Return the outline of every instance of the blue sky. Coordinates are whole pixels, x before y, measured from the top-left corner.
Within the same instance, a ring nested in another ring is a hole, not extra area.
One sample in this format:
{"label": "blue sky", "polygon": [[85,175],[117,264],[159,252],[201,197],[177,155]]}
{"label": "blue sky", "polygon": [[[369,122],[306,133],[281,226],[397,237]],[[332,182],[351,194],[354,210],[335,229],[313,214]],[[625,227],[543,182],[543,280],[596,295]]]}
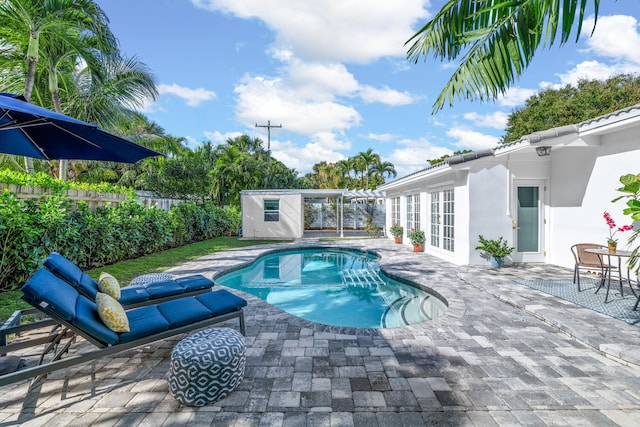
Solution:
{"label": "blue sky", "polygon": [[455,66],[432,59],[414,64],[407,61],[404,42],[440,8],[445,1],[401,0],[388,1],[350,0],[96,0],[109,16],[111,29],[119,40],[122,52],[147,64],[157,80],[161,97],[146,106],[143,112],[172,135],[187,138],[190,148],[209,140],[217,144],[244,133],[267,141],[266,129],[254,125],[283,125],[271,131],[272,155],[303,174],[319,161],[337,161],[370,148],[395,164],[400,176],[425,167],[427,160],[462,149],[479,149],[494,146],[503,134],[508,114],[545,86],[574,83],[581,78],[604,78],[621,72],[640,73],[640,8],[637,0],[602,1],[596,30],[591,38],[592,20],[587,21],[579,41],[541,51],[518,83],[496,102],[481,103],[462,100],[432,116],[432,104]]}

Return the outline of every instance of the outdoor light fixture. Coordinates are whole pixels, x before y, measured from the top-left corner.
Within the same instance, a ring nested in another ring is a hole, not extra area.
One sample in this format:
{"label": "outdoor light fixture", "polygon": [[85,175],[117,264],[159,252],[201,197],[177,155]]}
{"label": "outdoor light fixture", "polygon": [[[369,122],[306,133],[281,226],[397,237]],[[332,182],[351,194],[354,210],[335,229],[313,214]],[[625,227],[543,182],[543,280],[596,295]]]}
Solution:
{"label": "outdoor light fixture", "polygon": [[551,147],[549,146],[541,146],[536,148],[537,155],[543,157],[541,156],[546,156],[550,155],[551,149]]}

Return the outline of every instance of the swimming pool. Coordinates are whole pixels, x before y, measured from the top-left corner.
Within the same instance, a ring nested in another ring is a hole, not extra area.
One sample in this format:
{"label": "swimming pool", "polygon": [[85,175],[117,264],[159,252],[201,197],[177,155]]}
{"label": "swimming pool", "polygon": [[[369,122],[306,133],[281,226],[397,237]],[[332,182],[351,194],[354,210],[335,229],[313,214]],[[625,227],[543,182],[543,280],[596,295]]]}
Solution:
{"label": "swimming pool", "polygon": [[222,285],[249,293],[295,316],[322,324],[361,328],[394,328],[427,321],[438,317],[446,310],[447,304],[435,294],[392,279],[379,270],[377,255],[353,250],[321,248],[288,250],[268,254],[260,257],[250,266],[216,277],[215,281]]}

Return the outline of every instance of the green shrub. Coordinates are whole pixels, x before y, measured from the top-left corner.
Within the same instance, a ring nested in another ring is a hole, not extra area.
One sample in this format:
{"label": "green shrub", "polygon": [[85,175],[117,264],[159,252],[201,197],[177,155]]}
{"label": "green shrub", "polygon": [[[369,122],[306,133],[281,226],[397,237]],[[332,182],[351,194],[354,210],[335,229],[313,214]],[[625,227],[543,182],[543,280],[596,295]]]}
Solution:
{"label": "green shrub", "polygon": [[61,194],[28,200],[20,200],[6,189],[1,195],[0,204],[0,290],[17,289],[39,267],[39,263],[52,251],[60,252],[84,269],[91,269],[171,248],[224,235],[235,235],[241,222],[239,209],[222,209],[210,203],[199,205],[189,202],[174,206],[168,212],[154,207],[146,208],[130,197],[116,206],[101,206],[92,211],[86,202],[78,202],[74,211],[72,202],[66,195]]}

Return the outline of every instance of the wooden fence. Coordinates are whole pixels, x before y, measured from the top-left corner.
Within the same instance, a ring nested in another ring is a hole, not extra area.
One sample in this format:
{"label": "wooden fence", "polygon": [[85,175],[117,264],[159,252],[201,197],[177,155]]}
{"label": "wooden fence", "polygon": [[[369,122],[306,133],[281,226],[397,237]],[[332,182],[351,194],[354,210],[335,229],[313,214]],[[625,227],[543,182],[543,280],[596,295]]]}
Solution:
{"label": "wooden fence", "polygon": [[[99,206],[110,205],[115,206],[127,199],[127,195],[115,193],[108,193],[86,190],[64,190],[68,198],[74,202],[74,206],[79,201],[83,201],[87,203],[92,210]],[[11,192],[16,194],[19,199],[34,199],[54,194],[51,189],[26,185],[20,185],[0,183],[0,191],[7,189]],[[154,197],[151,192],[136,191],[136,197],[139,203],[147,207],[153,206],[168,211],[172,206],[183,202],[182,200],[176,199],[170,199]]]}

